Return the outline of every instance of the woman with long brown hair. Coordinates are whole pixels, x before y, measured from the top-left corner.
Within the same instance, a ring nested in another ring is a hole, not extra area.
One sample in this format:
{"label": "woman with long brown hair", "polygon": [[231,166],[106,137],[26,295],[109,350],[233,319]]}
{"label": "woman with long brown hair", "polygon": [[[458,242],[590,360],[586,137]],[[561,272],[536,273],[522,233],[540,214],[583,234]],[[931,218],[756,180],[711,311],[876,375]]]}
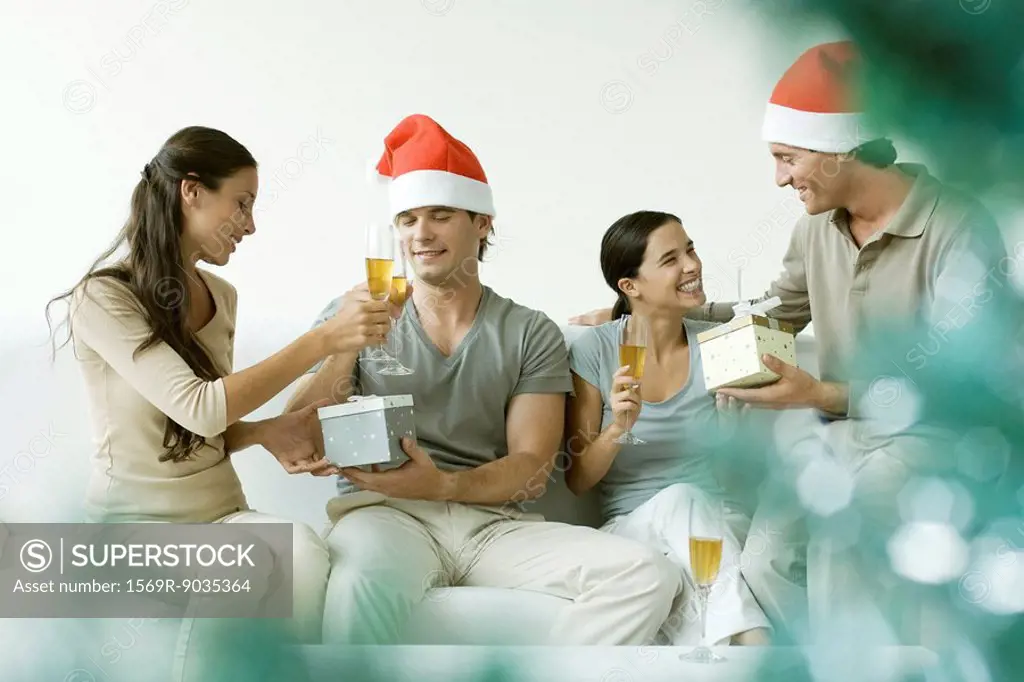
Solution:
{"label": "woman with long brown hair", "polygon": [[[236,373],[232,368],[237,295],[233,285],[197,264],[225,265],[244,238],[255,232],[252,210],[258,191],[257,163],[245,147],[220,130],[189,126],[172,135],[144,169],[131,197],[130,216],[115,241],[73,288],[54,298],[47,307],[60,300],[69,302],[68,333],[85,381],[95,442],[84,511],[92,521],[219,522],[274,522],[280,520],[249,510],[231,455],[257,443],[271,452],[290,473],[334,474],[334,468],[322,457],[316,407],[266,420],[246,422],[241,419],[273,398],[311,367],[331,354],[357,352],[365,346],[383,343],[390,322],[387,305],[348,295],[336,316],[263,361]],[[301,641],[319,641],[329,562],[325,545],[310,527],[294,522],[294,626]],[[101,266],[123,246],[127,250],[112,263]]]}

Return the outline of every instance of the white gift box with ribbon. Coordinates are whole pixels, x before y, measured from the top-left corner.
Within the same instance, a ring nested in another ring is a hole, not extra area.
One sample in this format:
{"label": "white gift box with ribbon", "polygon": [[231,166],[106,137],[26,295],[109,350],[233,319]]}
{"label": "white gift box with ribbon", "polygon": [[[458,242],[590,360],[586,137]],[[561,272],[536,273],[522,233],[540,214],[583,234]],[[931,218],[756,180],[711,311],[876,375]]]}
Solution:
{"label": "white gift box with ribbon", "polygon": [[765,316],[767,312],[782,303],[779,297],[773,297],[758,304],[741,303],[734,306],[734,318],[729,322],[698,334],[705,384],[710,393],[724,387],[747,388],[764,386],[777,380],[779,375],[767,368],[761,359],[764,354],[770,354],[791,365],[796,365],[794,329],[791,325]]}
{"label": "white gift box with ribbon", "polygon": [[407,436],[416,439],[413,411],[413,399],[411,395],[377,396],[351,396],[348,402],[317,409],[323,435],[326,459],[339,466],[368,468],[375,463],[381,470],[400,465],[408,459],[401,445],[401,438]]}

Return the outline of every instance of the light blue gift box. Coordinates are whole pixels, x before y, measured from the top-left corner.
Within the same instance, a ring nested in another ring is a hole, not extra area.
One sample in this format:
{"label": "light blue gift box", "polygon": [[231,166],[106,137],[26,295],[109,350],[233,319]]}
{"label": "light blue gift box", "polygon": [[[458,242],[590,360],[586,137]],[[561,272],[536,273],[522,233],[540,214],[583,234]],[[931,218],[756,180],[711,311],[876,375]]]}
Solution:
{"label": "light blue gift box", "polygon": [[323,434],[326,459],[339,466],[369,469],[373,463],[381,470],[397,466],[409,459],[400,445],[402,437],[416,438],[413,411],[413,400],[412,395],[372,396],[352,396],[347,403],[317,409]]}

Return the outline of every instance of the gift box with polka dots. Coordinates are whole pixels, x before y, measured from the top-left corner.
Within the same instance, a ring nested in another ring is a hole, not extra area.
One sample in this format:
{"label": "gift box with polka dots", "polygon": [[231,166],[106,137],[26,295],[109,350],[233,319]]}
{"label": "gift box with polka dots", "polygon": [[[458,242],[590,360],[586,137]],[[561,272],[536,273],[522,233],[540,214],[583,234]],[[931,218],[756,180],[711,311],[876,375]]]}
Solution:
{"label": "gift box with polka dots", "polygon": [[378,469],[382,470],[399,465],[408,459],[400,444],[403,436],[416,437],[413,413],[413,399],[411,395],[395,395],[391,396],[355,396],[346,403],[317,409],[323,434],[325,457],[337,466],[354,467],[370,470],[370,465],[378,465]]}
{"label": "gift box with polka dots", "polygon": [[792,326],[787,323],[758,315],[743,315],[717,327],[697,334],[705,383],[709,393],[725,387],[748,388],[764,386],[775,381],[780,377],[763,364],[762,355],[770,354],[791,365],[796,365],[794,332]]}

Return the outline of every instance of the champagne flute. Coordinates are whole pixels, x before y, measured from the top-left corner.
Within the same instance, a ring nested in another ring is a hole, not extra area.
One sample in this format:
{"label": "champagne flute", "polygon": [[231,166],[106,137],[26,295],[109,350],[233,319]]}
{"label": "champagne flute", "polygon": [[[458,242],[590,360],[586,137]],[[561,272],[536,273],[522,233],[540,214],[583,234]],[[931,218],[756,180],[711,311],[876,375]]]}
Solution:
{"label": "champagne flute", "polygon": [[[369,223],[366,230],[366,249],[365,256],[368,288],[372,298],[379,301],[385,301],[389,298],[391,290],[392,274],[394,263],[394,246],[393,227],[389,224]],[[386,362],[392,359],[386,352],[382,344],[368,352],[367,359],[378,362]]]}
{"label": "champagne flute", "polygon": [[724,657],[712,651],[707,645],[706,625],[708,602],[712,588],[719,574],[723,545],[724,508],[721,499],[710,499],[702,500],[692,497],[689,506],[689,550],[691,571],[700,601],[701,644],[686,654],[680,656],[681,660],[699,663],[713,663],[725,661]]}
{"label": "champagne flute", "polygon": [[[407,264],[402,244],[395,231],[394,264],[391,276],[390,303],[399,309],[399,315],[403,314],[404,306],[408,296]],[[379,375],[401,376],[413,374],[414,370],[402,364],[398,358],[401,347],[401,340],[396,329],[396,320],[391,320],[391,334],[389,338],[391,349],[391,353],[384,367],[378,370]]]}
{"label": "champagne flute", "polygon": [[[635,380],[630,390],[639,391],[644,369],[648,333],[646,321],[642,318],[631,315],[626,317],[620,327],[619,351],[620,367],[630,365],[630,375]],[[620,444],[642,444],[646,442],[632,433],[633,422],[627,422],[627,430],[613,442]]]}

